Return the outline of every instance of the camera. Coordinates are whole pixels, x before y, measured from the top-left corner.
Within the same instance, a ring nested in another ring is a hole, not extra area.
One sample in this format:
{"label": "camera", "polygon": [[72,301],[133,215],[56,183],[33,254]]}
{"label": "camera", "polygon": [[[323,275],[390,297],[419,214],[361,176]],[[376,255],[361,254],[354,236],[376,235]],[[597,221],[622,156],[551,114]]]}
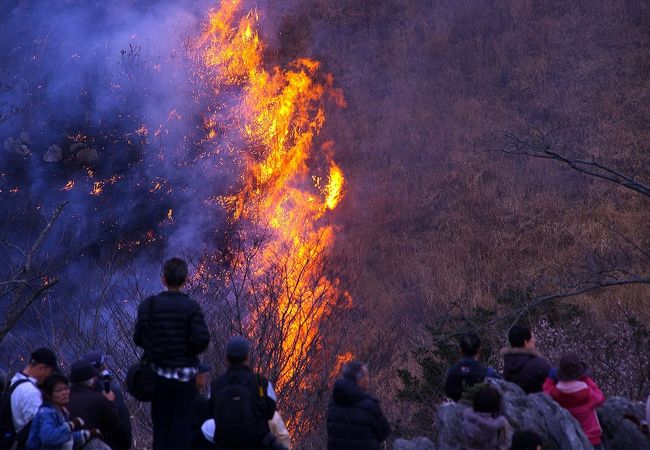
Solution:
{"label": "camera", "polygon": [[107,393],[111,391],[111,385],[110,387],[111,381],[111,375],[109,371],[105,370],[101,372],[101,376],[103,381],[103,389],[105,393]]}

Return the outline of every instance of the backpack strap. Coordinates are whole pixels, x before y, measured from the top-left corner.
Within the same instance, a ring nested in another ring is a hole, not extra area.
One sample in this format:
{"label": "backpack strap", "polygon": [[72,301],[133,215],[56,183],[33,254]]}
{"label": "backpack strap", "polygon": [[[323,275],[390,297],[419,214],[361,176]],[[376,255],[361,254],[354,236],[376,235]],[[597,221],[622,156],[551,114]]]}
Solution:
{"label": "backpack strap", "polygon": [[11,396],[18,386],[26,382],[30,382],[32,381],[27,378],[23,379],[18,380],[12,384],[10,386],[9,392],[9,396]]}
{"label": "backpack strap", "polygon": [[263,386],[262,383],[261,376],[258,372],[256,375],[259,397],[263,399],[266,395],[266,391]]}
{"label": "backpack strap", "polygon": [[156,296],[154,296],[149,299],[150,302],[148,306],[148,318],[147,322],[148,340],[149,344],[147,349],[146,347],[143,357],[143,361],[146,358],[151,360],[152,356],[152,351],[154,347],[154,335],[153,324],[154,302]]}

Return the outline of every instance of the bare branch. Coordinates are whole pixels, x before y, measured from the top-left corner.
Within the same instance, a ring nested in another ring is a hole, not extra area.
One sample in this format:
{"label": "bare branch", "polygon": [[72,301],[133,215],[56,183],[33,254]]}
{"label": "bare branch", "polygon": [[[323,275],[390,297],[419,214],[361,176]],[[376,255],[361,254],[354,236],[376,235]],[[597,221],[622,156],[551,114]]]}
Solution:
{"label": "bare branch", "polygon": [[592,159],[591,161],[573,158],[553,150],[553,146],[546,138],[545,134],[533,139],[526,139],[511,133],[506,132],[505,137],[508,142],[504,148],[496,150],[508,154],[521,155],[543,159],[549,159],[561,162],[581,173],[609,181],[641,194],[650,198],[650,186],[639,181],[630,176],[619,171],[613,168],[600,163]]}

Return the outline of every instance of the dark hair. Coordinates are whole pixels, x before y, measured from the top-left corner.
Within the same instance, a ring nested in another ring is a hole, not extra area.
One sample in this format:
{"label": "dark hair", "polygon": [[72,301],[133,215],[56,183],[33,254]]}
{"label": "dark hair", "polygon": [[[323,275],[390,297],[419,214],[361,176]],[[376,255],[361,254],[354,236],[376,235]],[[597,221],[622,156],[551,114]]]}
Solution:
{"label": "dark hair", "polygon": [[178,287],[182,286],[185,282],[187,278],[188,274],[188,270],[187,263],[183,260],[179,258],[171,258],[164,263],[163,270],[163,276],[169,287]]}
{"label": "dark hair", "polygon": [[227,354],[226,358],[228,362],[232,365],[237,365],[245,363],[248,357],[248,355],[244,356],[228,356]]}
{"label": "dark hair", "polygon": [[68,379],[62,374],[58,372],[55,372],[47,377],[44,381],[42,387],[43,397],[46,399],[51,399],[52,394],[56,385],[61,384],[69,385]]}
{"label": "dark hair", "polygon": [[530,327],[520,324],[516,324],[510,328],[508,336],[509,342],[512,347],[524,347],[526,341],[530,340],[532,337],[532,333]]}
{"label": "dark hair", "polygon": [[474,411],[479,412],[489,413],[496,415],[499,413],[501,401],[501,396],[498,390],[488,385],[484,385],[476,394],[473,401],[473,407]]}
{"label": "dark hair", "polygon": [[481,345],[481,341],[478,335],[475,332],[471,331],[466,333],[460,338],[459,343],[461,349],[462,355],[470,357],[476,356]]}
{"label": "dark hair", "polygon": [[543,441],[541,437],[534,432],[527,430],[521,430],[514,433],[512,440],[511,450],[537,450],[537,447],[543,445]]}
{"label": "dark hair", "polygon": [[366,364],[360,361],[352,361],[345,364],[343,368],[342,376],[343,378],[351,381],[358,382],[362,378],[364,373],[363,370]]}

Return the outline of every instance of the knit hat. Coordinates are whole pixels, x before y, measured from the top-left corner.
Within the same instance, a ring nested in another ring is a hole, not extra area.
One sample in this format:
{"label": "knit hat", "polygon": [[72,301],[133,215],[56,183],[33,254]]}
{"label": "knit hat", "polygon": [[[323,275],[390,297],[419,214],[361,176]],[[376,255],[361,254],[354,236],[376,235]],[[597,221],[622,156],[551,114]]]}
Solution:
{"label": "knit hat", "polygon": [[99,369],[103,365],[104,365],[106,361],[106,357],[102,351],[98,350],[92,350],[84,356],[83,360],[91,364],[94,368]]}
{"label": "knit hat", "polygon": [[233,336],[228,340],[226,347],[226,356],[229,358],[241,360],[245,359],[248,355],[250,350],[250,346],[247,340],[241,336]]}
{"label": "knit hat", "polygon": [[579,356],[574,353],[567,353],[561,357],[557,374],[558,381],[570,381],[578,379],[584,375],[587,368],[585,363],[581,361]]}
{"label": "knit hat", "polygon": [[33,352],[30,356],[32,363],[40,364],[44,364],[50,367],[56,371],[59,370],[56,356],[52,350],[45,348],[40,348]]}
{"label": "knit hat", "polygon": [[82,360],[74,363],[71,367],[70,377],[69,378],[71,383],[79,383],[91,379],[97,375],[97,370],[87,361]]}

